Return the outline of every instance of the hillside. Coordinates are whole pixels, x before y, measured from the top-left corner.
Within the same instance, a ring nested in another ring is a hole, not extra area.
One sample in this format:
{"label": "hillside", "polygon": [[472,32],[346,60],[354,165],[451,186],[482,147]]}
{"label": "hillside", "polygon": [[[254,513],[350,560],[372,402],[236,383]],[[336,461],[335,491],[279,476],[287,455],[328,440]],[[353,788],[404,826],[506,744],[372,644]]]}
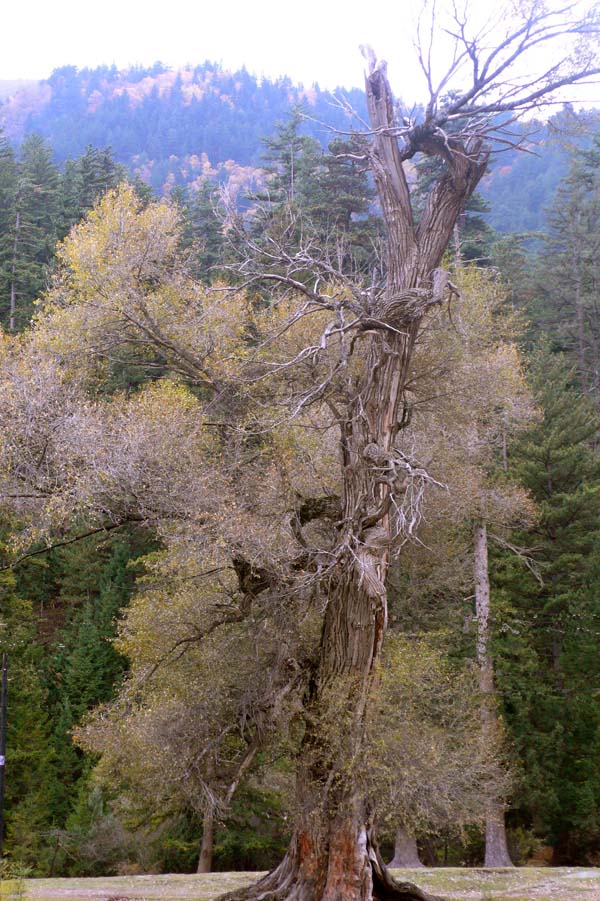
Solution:
{"label": "hillside", "polygon": [[[208,62],[176,72],[158,63],[149,68],[136,67],[121,72],[113,66],[79,70],[69,65],[55,71],[46,82],[0,82],[0,126],[16,146],[31,132],[39,133],[49,142],[58,165],[83,154],[87,146],[112,148],[114,158],[161,193],[178,184],[199,184],[206,176],[221,181],[233,179],[241,185],[250,183],[261,158],[264,138],[299,104],[308,116],[304,131],[327,145],[333,128],[346,131],[353,126],[338,101],[316,85],[306,88],[285,78],[274,81],[259,79],[244,69],[230,73],[214,63]],[[553,129],[543,126],[533,134],[529,146],[532,153],[505,152],[496,163],[480,190],[490,205],[489,223],[501,233],[543,230],[543,211],[551,202],[557,185],[565,170],[566,149],[552,137]],[[363,92],[339,90],[336,96],[345,98],[361,117],[366,112]],[[570,119],[576,123],[580,117],[571,114]]]}
{"label": "hillside", "polygon": [[[301,105],[310,117],[338,128],[349,129],[348,120],[341,108],[332,104],[331,96],[315,86],[308,88],[293,84],[289,79],[260,80],[246,71],[227,72],[214,63],[207,63],[176,72],[158,64],[150,68],[136,68],[121,72],[114,67],[78,70],[74,67],[65,67],[55,71],[47,81],[27,85],[0,104],[0,125],[11,140],[18,143],[28,134],[36,131],[49,141],[57,163],[81,155],[88,145],[112,148],[114,157],[161,192],[176,183],[189,183],[205,175],[217,176],[229,160],[241,167],[257,166],[260,159],[263,138],[273,133],[276,123],[285,119],[294,107]],[[364,113],[364,96],[354,89],[347,97],[359,113]],[[305,130],[326,143],[328,134],[322,126],[308,123]]]}

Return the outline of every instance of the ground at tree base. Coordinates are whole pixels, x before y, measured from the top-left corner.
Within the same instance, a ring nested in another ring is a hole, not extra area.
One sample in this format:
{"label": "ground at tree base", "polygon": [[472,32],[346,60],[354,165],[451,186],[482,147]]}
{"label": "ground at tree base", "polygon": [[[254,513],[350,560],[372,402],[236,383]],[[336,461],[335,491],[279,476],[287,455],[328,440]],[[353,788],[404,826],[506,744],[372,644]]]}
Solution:
{"label": "ground at tree base", "polygon": [[[551,901],[600,901],[600,868],[545,868],[481,869],[438,868],[418,870],[394,870],[394,876],[414,882],[425,890],[443,897],[447,901]],[[184,901],[212,901],[225,892],[240,888],[264,874],[243,872],[200,875],[133,876],[81,879],[34,879],[3,881],[0,887],[0,901],[61,901]]]}

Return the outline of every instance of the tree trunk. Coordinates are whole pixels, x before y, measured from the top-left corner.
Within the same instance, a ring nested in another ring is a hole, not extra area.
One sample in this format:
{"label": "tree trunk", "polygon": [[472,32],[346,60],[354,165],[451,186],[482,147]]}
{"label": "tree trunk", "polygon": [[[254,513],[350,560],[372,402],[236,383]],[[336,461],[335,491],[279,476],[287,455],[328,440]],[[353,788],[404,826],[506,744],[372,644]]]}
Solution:
{"label": "tree trunk", "polygon": [[500,803],[491,801],[487,804],[486,813],[485,856],[484,867],[512,867],[513,863],[508,852],[504,815],[504,806]]}
{"label": "tree trunk", "polygon": [[208,873],[212,872],[212,862],[214,839],[214,804],[208,799],[204,810],[201,848],[197,868],[197,873]]}
{"label": "tree trunk", "polygon": [[297,829],[285,858],[277,869],[249,888],[223,896],[222,901],[252,898],[262,901],[313,901],[326,898],[341,901],[359,901],[403,899],[407,901],[440,901],[409,882],[393,880],[384,866],[369,829],[363,827],[356,833],[354,825],[339,823],[341,830],[336,835],[328,828],[328,836],[324,835],[316,821],[308,832]]}
{"label": "tree trunk", "polygon": [[600,403],[600,319],[597,300],[600,281],[597,258],[595,256],[592,269],[591,289],[592,301],[590,306],[591,326],[592,379],[592,383],[594,392],[594,399],[597,409]]}
{"label": "tree trunk", "polygon": [[[482,699],[481,708],[483,740],[490,744],[495,741],[498,729],[494,683],[493,662],[490,650],[490,594],[488,560],[487,530],[485,523],[479,522],[474,524],[474,572],[477,627],[477,657],[479,669],[479,685]],[[486,804],[486,824],[485,867],[504,867],[513,866],[507,847],[503,805],[492,797]],[[491,772],[491,785],[495,780]]]}
{"label": "tree trunk", "polygon": [[389,353],[382,353],[382,335],[368,336],[372,346],[366,363],[367,381],[343,428],[342,449],[344,473],[342,522],[349,523],[340,543],[338,565],[328,580],[329,593],[323,625],[319,663],[305,708],[306,729],[297,771],[297,826],[289,851],[279,868],[251,888],[225,896],[230,899],[247,898],[307,901],[365,901],[399,898],[408,901],[429,901],[432,897],[409,883],[396,883],[387,871],[378,850],[362,785],[363,749],[370,694],[376,676],[387,618],[385,579],[389,561],[389,541],[381,542],[383,527],[389,535],[392,525],[385,499],[390,486],[373,477],[392,453],[407,363],[410,357],[408,342],[415,338],[406,323],[402,334],[387,338]]}
{"label": "tree trunk", "polygon": [[392,861],[387,865],[392,868],[422,868],[423,865],[420,859],[415,836],[408,832],[405,826],[402,824],[397,828],[395,836],[394,855]]}
{"label": "tree trunk", "polygon": [[373,135],[370,159],[387,228],[386,289],[371,309],[365,308],[363,326],[355,334],[365,347],[363,372],[353,387],[340,426],[342,511],[335,566],[328,574],[321,588],[326,601],[319,659],[305,704],[306,729],[297,774],[297,823],[290,847],[281,865],[253,887],[224,896],[230,899],[248,898],[297,901],[360,901],[401,898],[410,901],[428,901],[433,897],[409,883],[396,883],[388,873],[377,848],[363,784],[365,729],[371,691],[376,678],[387,621],[386,582],[391,552],[401,537],[396,511],[403,503],[406,469],[396,468],[395,440],[398,432],[412,353],[422,319],[430,306],[443,301],[445,282],[439,266],[464,203],[485,171],[488,156],[480,157],[481,144],[449,151],[448,142],[430,122],[417,133],[425,153],[442,155],[447,169],[431,192],[419,222],[415,223],[401,154],[395,132],[393,100],[383,65],[371,59],[366,88]]}

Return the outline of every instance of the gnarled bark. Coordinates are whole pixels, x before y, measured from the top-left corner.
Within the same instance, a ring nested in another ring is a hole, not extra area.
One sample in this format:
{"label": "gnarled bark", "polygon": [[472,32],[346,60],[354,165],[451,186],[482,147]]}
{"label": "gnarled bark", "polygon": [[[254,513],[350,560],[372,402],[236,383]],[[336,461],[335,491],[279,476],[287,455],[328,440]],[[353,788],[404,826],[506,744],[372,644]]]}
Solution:
{"label": "gnarled bark", "polygon": [[313,901],[320,899],[343,901],[350,899],[386,901],[437,901],[440,900],[409,882],[394,880],[383,863],[370,830],[363,826],[357,834],[353,825],[348,832],[347,824],[338,822],[331,825],[327,836],[315,823],[310,831],[297,829],[285,858],[275,870],[250,887],[224,895],[221,901],[244,901],[249,898],[261,901]]}
{"label": "gnarled bark", "polygon": [[[386,287],[376,302],[363,311],[368,330],[357,325],[358,340],[364,342],[364,369],[342,418],[340,440],[342,497],[336,564],[320,587],[326,604],[319,659],[305,704],[306,728],[297,775],[297,825],[289,850],[279,867],[253,887],[225,896],[231,900],[244,898],[298,901],[365,901],[400,898],[410,901],[431,901],[431,896],[409,883],[396,883],[388,873],[377,848],[362,785],[363,749],[366,721],[387,623],[386,583],[391,551],[402,535],[397,512],[402,505],[405,470],[394,446],[402,417],[404,390],[419,326],[429,307],[442,301],[449,283],[439,266],[462,206],[486,168],[487,157],[477,142],[449,146],[433,122],[414,129],[409,150],[402,156],[395,131],[392,96],[383,66],[372,60],[367,82],[367,97],[374,137],[369,155],[387,228]],[[417,226],[402,162],[418,150],[442,156],[446,167]]]}

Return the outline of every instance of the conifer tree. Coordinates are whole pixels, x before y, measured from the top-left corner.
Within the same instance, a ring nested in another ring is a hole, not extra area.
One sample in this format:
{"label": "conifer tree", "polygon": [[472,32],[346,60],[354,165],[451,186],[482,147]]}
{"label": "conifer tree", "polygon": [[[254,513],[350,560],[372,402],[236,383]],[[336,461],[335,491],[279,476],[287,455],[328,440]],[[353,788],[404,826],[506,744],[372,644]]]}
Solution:
{"label": "conifer tree", "polygon": [[58,171],[51,159],[51,151],[40,136],[35,134],[27,137],[22,144],[18,169],[18,183],[9,236],[11,250],[9,266],[9,311],[7,324],[11,331],[22,328],[26,325],[33,311],[33,302],[46,287],[48,270],[58,235],[59,193]]}
{"label": "conifer tree", "polygon": [[13,576],[4,572],[0,577],[0,653],[6,653],[9,667],[5,804],[6,841],[5,850],[13,860],[30,867],[38,874],[43,873],[47,859],[48,832],[53,818],[51,800],[56,781],[56,773],[48,714],[47,693],[43,682],[42,663],[43,650],[37,639],[35,621],[31,603],[17,595]]}
{"label": "conifer tree", "polygon": [[217,215],[218,199],[218,187],[206,178],[196,190],[177,186],[171,193],[171,199],[178,204],[182,212],[181,248],[189,254],[191,273],[203,283],[209,283],[216,278],[219,264],[224,262],[223,255],[225,242],[221,218]]}
{"label": "conifer tree", "polygon": [[591,150],[575,152],[568,175],[561,181],[548,215],[549,233],[541,256],[537,280],[537,297],[533,304],[533,313],[539,329],[551,333],[575,365],[582,390],[593,398],[596,406],[600,405],[600,319],[597,294],[600,281],[600,173],[600,137],[596,136]]}
{"label": "conifer tree", "polygon": [[265,141],[266,149],[263,159],[263,167],[266,177],[266,189],[250,197],[255,205],[255,230],[258,240],[286,241],[290,248],[310,243],[322,248],[341,270],[368,269],[374,264],[374,247],[383,227],[371,208],[376,193],[367,176],[365,140],[356,134],[350,140],[334,139],[326,152],[315,139],[302,133],[303,117],[297,109],[288,122],[280,124],[273,137]]}
{"label": "conifer tree", "polygon": [[272,205],[300,206],[308,199],[307,190],[316,171],[322,154],[321,148],[315,139],[301,133],[302,115],[300,110],[296,109],[288,121],[279,124],[273,136],[264,140],[263,168],[267,176],[267,188],[258,198]]}
{"label": "conifer tree", "polygon": [[597,649],[597,635],[600,610],[598,603],[598,552],[600,533],[600,464],[592,445],[600,427],[589,400],[580,394],[563,359],[545,348],[537,353],[532,368],[533,386],[542,417],[514,444],[509,460],[538,507],[539,515],[533,530],[516,536],[516,543],[527,551],[539,569],[539,580],[513,556],[497,562],[495,580],[503,605],[503,624],[497,637],[499,682],[504,695],[506,715],[524,771],[521,796],[516,805],[522,824],[533,827],[556,847],[557,861],[581,860],[581,853],[600,846],[600,824],[597,813],[600,796],[600,707],[594,689],[600,677]]}
{"label": "conifer tree", "polygon": [[17,167],[14,152],[8,140],[0,129],[0,323],[8,324],[10,305],[10,291],[14,238],[13,232],[15,217],[15,207],[17,191]]}
{"label": "conifer tree", "polygon": [[73,743],[73,730],[91,708],[110,699],[125,672],[125,660],[114,648],[112,641],[116,633],[118,617],[127,604],[135,576],[128,566],[136,544],[123,539],[114,542],[107,555],[91,544],[70,548],[63,554],[59,604],[63,606],[65,625],[55,635],[46,665],[52,716],[56,766],[61,778],[54,801],[55,815],[59,823],[63,826],[80,789],[80,780],[87,784],[89,764],[80,750]]}
{"label": "conifer tree", "polygon": [[93,206],[96,201],[108,190],[116,187],[119,182],[126,178],[126,168],[116,163],[109,147],[102,149],[88,146],[84,154],[79,158],[67,161],[61,180],[61,210],[58,237],[63,238],[72,226],[82,218]]}

